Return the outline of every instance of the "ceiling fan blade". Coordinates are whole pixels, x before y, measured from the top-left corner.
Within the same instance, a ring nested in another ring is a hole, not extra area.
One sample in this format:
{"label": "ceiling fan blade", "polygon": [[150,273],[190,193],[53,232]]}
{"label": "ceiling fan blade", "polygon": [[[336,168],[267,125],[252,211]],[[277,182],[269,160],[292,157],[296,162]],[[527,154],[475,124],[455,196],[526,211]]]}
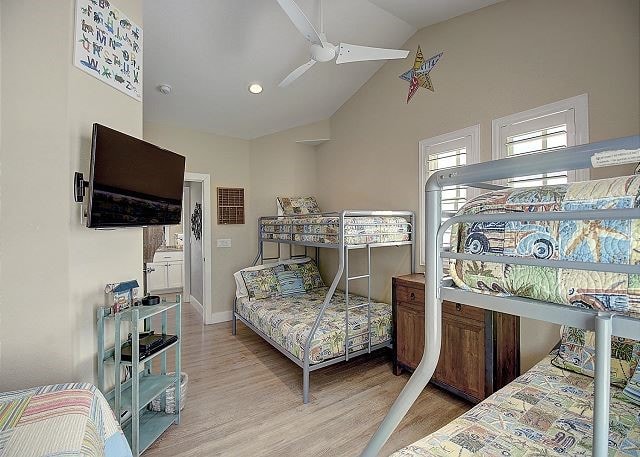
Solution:
{"label": "ceiling fan blade", "polygon": [[402,59],[407,57],[410,51],[392,49],[369,47],[344,43],[340,43],[338,51],[338,56],[336,62],[338,64],[364,61],[379,60]]}
{"label": "ceiling fan blade", "polygon": [[279,85],[279,87],[285,87],[289,85],[301,76],[317,62],[314,60],[310,60],[310,61],[302,65],[291,72]]}
{"label": "ceiling fan blade", "polygon": [[305,37],[310,42],[324,47],[324,44],[320,36],[304,13],[294,0],[277,0],[280,6],[288,16],[294,25]]}

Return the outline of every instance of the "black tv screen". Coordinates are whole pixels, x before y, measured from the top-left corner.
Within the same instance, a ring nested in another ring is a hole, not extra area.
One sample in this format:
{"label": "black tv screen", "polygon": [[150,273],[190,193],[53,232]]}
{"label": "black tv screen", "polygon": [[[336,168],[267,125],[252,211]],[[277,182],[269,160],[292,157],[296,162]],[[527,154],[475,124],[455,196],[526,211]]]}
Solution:
{"label": "black tv screen", "polygon": [[179,224],[181,220],[185,160],[183,156],[174,153],[99,124],[94,124],[93,131],[87,226],[93,228],[98,228]]}

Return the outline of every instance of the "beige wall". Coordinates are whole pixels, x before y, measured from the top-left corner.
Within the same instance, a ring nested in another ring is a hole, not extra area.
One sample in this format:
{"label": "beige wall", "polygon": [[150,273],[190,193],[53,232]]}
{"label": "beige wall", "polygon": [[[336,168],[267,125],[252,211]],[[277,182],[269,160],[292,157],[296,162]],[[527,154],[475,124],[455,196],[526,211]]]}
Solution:
{"label": "beige wall", "polygon": [[[134,278],[141,280],[142,238],[140,229],[98,231],[86,229],[80,219],[80,207],[72,202],[72,174],[77,170],[87,173],[90,155],[91,123],[100,122],[138,137],[142,135],[142,105],[72,66],[74,1],[34,2],[8,0],[2,2],[1,48],[2,60],[2,106],[1,173],[0,254],[1,264],[0,291],[0,390],[73,380],[95,381],[96,354],[95,312],[104,299],[103,291],[105,283]],[[142,0],[121,0],[118,6],[137,22],[142,23]],[[24,24],[28,24],[32,40],[25,40]]]}
{"label": "beige wall", "polygon": [[[330,138],[329,120],[320,122],[261,137],[251,141],[251,183],[253,189],[248,221],[252,228],[251,237],[251,245],[255,253],[257,249],[257,219],[261,216],[277,215],[276,196],[316,196],[316,147],[298,143],[295,141],[310,139]],[[276,254],[275,246],[267,244],[265,248],[267,256],[271,257]],[[283,249],[282,254],[288,255],[288,249]]]}
{"label": "beige wall", "polygon": [[[321,206],[328,209],[351,208],[418,209],[418,141],[479,123],[481,127],[481,158],[491,160],[491,119],[584,93],[589,95],[590,140],[595,141],[638,133],[640,124],[639,2],[635,0],[602,1],[598,0],[511,0],[420,30],[403,47],[413,51],[408,60],[387,62],[331,119],[332,141],[318,148],[318,192]],[[435,94],[421,88],[408,105],[406,101],[408,85],[397,77],[409,68],[418,43],[427,58],[441,51],[445,53],[432,74]],[[538,360],[558,339],[557,327],[525,320],[522,325],[522,366],[526,369]],[[407,270],[400,250],[379,250],[375,255],[374,295],[379,299],[390,300],[390,276]],[[323,256],[325,276],[332,271]],[[597,170],[593,177],[602,177],[605,170]]]}
{"label": "beige wall", "polygon": [[[209,174],[211,178],[211,217],[209,222],[212,228],[212,253],[211,257],[212,273],[212,304],[210,312],[214,321],[221,321],[230,319],[235,288],[233,284],[232,273],[247,265],[252,255],[250,240],[253,235],[251,221],[243,225],[217,225],[216,194],[217,187],[241,187],[245,189],[245,197],[248,201],[251,197],[250,174],[250,141],[215,135],[156,123],[144,123],[144,138],[148,141],[173,151],[186,157],[186,168],[187,172]],[[216,248],[216,239],[228,239],[232,240],[232,248]]]}
{"label": "beige wall", "polygon": [[[213,205],[211,217],[212,235],[212,251],[213,301],[211,311],[214,321],[230,320],[235,288],[232,276],[234,272],[249,265],[255,256],[257,247],[256,234],[258,216],[276,214],[275,198],[279,195],[313,195],[315,191],[316,166],[315,159],[315,148],[295,143],[296,140],[326,137],[329,133],[329,121],[325,121],[296,128],[250,141],[221,136],[177,127],[153,123],[144,123],[144,136],[146,140],[186,156],[186,167],[189,172],[211,174],[211,200]],[[217,225],[216,187],[245,187],[246,211],[244,225]],[[232,248],[216,248],[216,239],[232,238]]]}

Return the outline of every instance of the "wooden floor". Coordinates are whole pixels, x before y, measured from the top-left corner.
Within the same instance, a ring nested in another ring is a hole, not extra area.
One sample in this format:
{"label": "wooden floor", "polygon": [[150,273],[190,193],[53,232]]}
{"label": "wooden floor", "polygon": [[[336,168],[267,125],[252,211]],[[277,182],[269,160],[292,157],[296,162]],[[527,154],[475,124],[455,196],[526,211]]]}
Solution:
{"label": "wooden floor", "polygon": [[[408,375],[394,376],[392,372],[389,352],[383,351],[329,367],[311,373],[311,403],[302,405],[302,370],[240,322],[237,336],[232,336],[230,323],[202,326],[200,315],[187,302],[183,310],[183,369],[189,376],[187,398],[181,424],[170,427],[144,455],[149,457],[170,456],[358,456],[408,379]],[[470,408],[469,404],[435,387],[427,387],[384,449],[386,455],[434,431]]]}

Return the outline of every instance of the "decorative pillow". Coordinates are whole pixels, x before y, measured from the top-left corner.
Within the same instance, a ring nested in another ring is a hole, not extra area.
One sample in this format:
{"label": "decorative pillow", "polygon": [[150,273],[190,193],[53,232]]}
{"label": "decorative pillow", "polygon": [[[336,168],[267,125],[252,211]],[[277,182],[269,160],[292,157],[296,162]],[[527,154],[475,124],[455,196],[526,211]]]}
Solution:
{"label": "decorative pillow", "polygon": [[[633,403],[640,405],[640,365],[636,367],[634,374],[627,384],[623,391],[624,397]],[[640,343],[635,346],[640,347]]]}
{"label": "decorative pillow", "polygon": [[280,284],[277,277],[277,273],[284,271],[284,265],[276,265],[270,267],[240,271],[245,284],[249,299],[262,299],[277,295],[281,293]]}
{"label": "decorative pillow", "polygon": [[299,270],[283,270],[285,271],[280,271],[276,274],[278,281],[280,284],[281,294],[285,296],[297,294],[302,294],[306,292],[303,281],[302,277]]}
{"label": "decorative pillow", "polygon": [[[555,366],[592,377],[594,377],[595,363],[595,332],[567,326],[563,326],[561,343],[557,354],[552,362]],[[612,337],[611,360],[611,384],[623,388],[631,378],[638,365],[640,354],[633,348],[640,343],[633,340],[619,337]]]}
{"label": "decorative pillow", "polygon": [[321,212],[314,197],[277,197],[278,211],[278,216],[301,215],[319,213]]}
{"label": "decorative pillow", "polygon": [[306,291],[325,286],[316,265],[311,259],[303,263],[294,263],[286,264],[285,267],[288,271],[298,271],[303,281],[305,291]]}
{"label": "decorative pillow", "polygon": [[634,172],[636,174],[640,174],[640,163],[638,163]]}

